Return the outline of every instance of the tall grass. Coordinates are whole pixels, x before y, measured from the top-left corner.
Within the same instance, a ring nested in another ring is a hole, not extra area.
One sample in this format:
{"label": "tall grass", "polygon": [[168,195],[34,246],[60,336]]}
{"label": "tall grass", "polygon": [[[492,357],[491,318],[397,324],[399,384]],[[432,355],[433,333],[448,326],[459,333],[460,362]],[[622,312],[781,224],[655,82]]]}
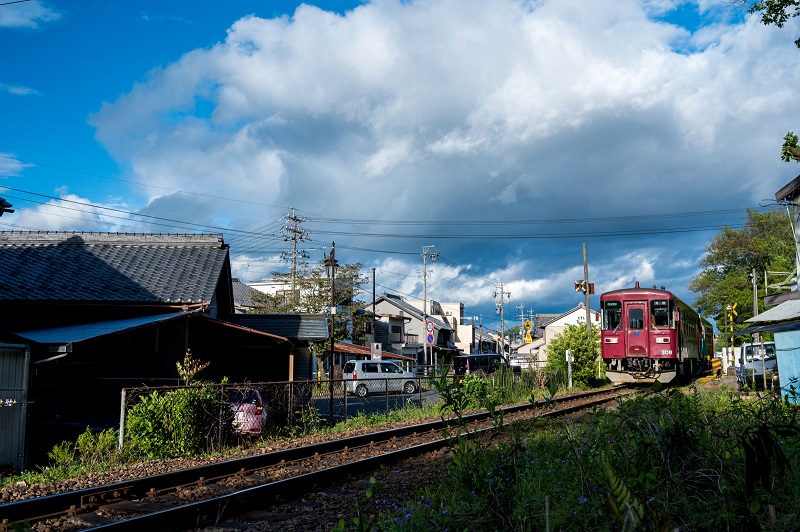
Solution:
{"label": "tall grass", "polygon": [[424,488],[399,511],[383,512],[375,522],[378,530],[675,530],[748,530],[753,529],[784,530],[797,528],[800,509],[800,425],[797,406],[765,394],[754,400],[744,401],[730,391],[684,393],[675,389],[620,401],[616,410],[599,410],[577,422],[552,421],[540,418],[527,425],[508,426],[500,443],[487,444],[461,439],[453,442],[453,459],[444,478]]}

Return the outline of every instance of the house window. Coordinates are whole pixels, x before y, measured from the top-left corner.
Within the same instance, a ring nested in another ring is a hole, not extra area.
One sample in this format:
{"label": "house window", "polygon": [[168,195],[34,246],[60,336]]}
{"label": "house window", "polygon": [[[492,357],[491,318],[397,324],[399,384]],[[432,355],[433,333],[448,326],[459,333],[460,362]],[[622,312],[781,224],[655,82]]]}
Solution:
{"label": "house window", "polygon": [[399,334],[402,333],[402,326],[398,325],[392,325],[391,328],[391,333],[395,334]]}

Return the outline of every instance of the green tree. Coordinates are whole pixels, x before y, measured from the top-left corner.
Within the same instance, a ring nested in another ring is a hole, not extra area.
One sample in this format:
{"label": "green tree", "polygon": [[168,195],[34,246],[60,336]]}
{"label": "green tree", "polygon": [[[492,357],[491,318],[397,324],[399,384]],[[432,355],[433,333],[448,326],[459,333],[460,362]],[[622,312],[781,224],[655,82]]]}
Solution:
{"label": "green tree", "polygon": [[546,370],[553,372],[559,371],[562,375],[567,375],[566,349],[569,349],[574,359],[572,366],[573,382],[577,385],[588,385],[597,375],[598,365],[597,361],[600,354],[600,335],[597,327],[592,327],[591,331],[582,323],[578,325],[567,325],[566,329],[559,334],[547,344],[547,363]]}
{"label": "green tree", "polygon": [[[328,314],[331,303],[331,281],[323,265],[304,265],[295,274],[295,299],[291,298],[291,289],[275,294],[264,294],[258,297],[255,312],[268,313],[293,313]],[[334,300],[341,310],[336,316],[334,337],[336,340],[349,339],[361,344],[365,339],[365,322],[370,318],[363,310],[366,302],[357,299],[368,279],[361,274],[362,263],[337,265],[334,286]],[[287,287],[291,287],[291,273],[275,271],[271,273],[275,280],[284,282]],[[326,347],[315,343],[314,350],[320,356]]]}
{"label": "green tree", "polygon": [[[754,2],[750,0],[737,0],[733,3],[743,6],[748,6],[748,13],[759,13],[761,16],[761,22],[765,25],[774,25],[781,28],[792,18],[800,16],[800,0],[758,0]],[[797,47],[800,48],[800,38],[794,41]]]}
{"label": "green tree", "polygon": [[[753,294],[752,282],[748,276],[755,268],[757,279],[763,279],[764,271],[792,271],[795,267],[795,246],[788,215],[780,211],[759,212],[749,209],[743,219],[745,227],[737,229],[726,227],[712,239],[706,249],[707,253],[699,263],[702,271],[693,278],[688,288],[699,295],[695,301],[695,307],[703,316],[716,318],[718,330],[724,330],[726,305],[736,303],[739,315],[746,318],[753,316]],[[747,324],[734,324],[735,331],[742,328]],[[763,299],[760,306],[763,311]]]}

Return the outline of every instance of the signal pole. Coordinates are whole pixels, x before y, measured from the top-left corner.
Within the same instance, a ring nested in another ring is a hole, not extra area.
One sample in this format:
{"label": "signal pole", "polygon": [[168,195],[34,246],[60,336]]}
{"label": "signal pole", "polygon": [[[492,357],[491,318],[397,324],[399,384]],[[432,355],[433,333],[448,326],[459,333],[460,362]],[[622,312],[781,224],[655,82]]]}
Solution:
{"label": "signal pole", "polygon": [[590,334],[591,339],[591,332],[592,328],[591,319],[590,298],[590,294],[593,290],[589,282],[588,271],[587,248],[586,243],[583,243],[583,254],[584,276],[584,285],[586,288],[584,291],[585,295],[586,317],[587,328]]}

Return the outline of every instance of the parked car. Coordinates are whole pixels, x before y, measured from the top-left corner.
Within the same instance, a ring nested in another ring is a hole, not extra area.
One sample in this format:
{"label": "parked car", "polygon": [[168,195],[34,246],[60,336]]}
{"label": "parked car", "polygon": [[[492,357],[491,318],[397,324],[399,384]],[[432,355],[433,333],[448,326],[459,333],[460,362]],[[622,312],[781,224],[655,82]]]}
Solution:
{"label": "parked car", "polygon": [[261,397],[260,392],[256,389],[246,388],[248,389],[233,389],[229,391],[229,403],[234,416],[233,423],[233,427],[234,433],[244,435],[259,435],[264,434],[268,418],[268,414]]}
{"label": "parked car", "polygon": [[418,387],[416,377],[413,373],[404,370],[393,362],[370,360],[357,360],[347,362],[343,368],[344,389],[346,393],[354,394],[361,398],[370,393],[386,393],[388,384],[388,391],[409,394],[415,393]]}
{"label": "parked car", "polygon": [[471,374],[491,374],[501,370],[512,370],[514,377],[514,381],[518,380],[521,372],[521,366],[510,366],[501,354],[493,353],[489,354],[474,354],[457,356],[453,358],[454,364],[454,375],[461,376]]}

